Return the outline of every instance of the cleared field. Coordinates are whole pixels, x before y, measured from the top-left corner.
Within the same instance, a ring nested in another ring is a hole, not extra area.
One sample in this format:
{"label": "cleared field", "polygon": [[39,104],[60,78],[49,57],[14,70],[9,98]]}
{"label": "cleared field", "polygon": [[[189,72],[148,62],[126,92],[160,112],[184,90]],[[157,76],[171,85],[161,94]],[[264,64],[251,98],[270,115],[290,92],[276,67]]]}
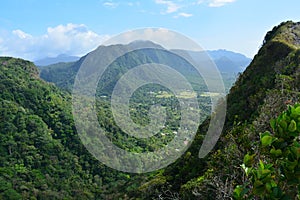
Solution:
{"label": "cleared field", "polygon": [[206,92],[203,93],[199,96],[206,97],[215,97],[220,95],[220,93]]}
{"label": "cleared field", "polygon": [[[185,98],[183,99],[195,98],[197,97],[197,93],[196,92],[186,91],[182,91],[178,96],[178,98]],[[167,91],[162,91],[158,93],[154,96],[156,97],[159,98],[169,98],[174,97],[174,94],[166,92]]]}

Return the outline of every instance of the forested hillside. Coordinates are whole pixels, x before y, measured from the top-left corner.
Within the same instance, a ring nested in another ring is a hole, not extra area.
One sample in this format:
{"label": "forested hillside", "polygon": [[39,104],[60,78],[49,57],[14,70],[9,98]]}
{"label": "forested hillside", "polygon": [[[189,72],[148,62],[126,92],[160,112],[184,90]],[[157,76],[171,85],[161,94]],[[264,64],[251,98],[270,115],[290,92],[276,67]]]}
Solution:
{"label": "forested hillside", "polygon": [[71,113],[70,95],[62,92],[53,85],[45,82],[38,77],[39,73],[37,68],[30,62],[19,59],[3,57],[0,60],[0,86],[1,90],[0,97],[0,160],[0,199],[104,199],[115,193],[116,186],[121,185],[130,177],[128,174],[121,173],[106,167],[96,160],[89,154],[81,143],[75,129]]}
{"label": "forested hillside", "polygon": [[[300,105],[298,104],[300,96],[300,24],[289,21],[281,24],[267,34],[261,48],[249,66],[239,77],[227,96],[227,115],[223,133],[213,151],[203,159],[199,159],[198,154],[209,123],[209,117],[200,125],[194,141],[186,153],[174,163],[161,170],[146,174],[130,174],[117,171],[105,166],[90,155],[82,144],[77,134],[72,115],[70,94],[39,78],[38,68],[28,61],[7,57],[0,57],[0,199],[299,199],[300,191]],[[167,143],[174,135],[173,130],[167,130],[168,134],[160,134],[153,141],[130,139],[116,126],[108,109],[108,101],[98,101],[97,110],[100,124],[111,131],[110,139],[120,147],[134,152],[149,151]],[[65,66],[69,71],[62,71],[64,77],[68,76],[65,83],[62,76],[58,77],[59,84],[68,87],[72,84],[70,77],[74,78],[80,64]],[[148,123],[143,116],[148,109],[146,105],[132,102],[140,108],[131,113],[136,114],[135,119],[138,123]],[[171,106],[177,101],[170,98],[167,90],[158,94],[162,90],[158,86],[153,88],[159,103],[165,99]],[[126,62],[121,58],[106,76],[115,77],[114,70],[118,65]],[[114,79],[110,79],[111,82],[104,82],[100,87],[111,89]],[[172,111],[176,120],[169,123],[176,122],[178,113]],[[142,100],[142,91],[135,94]],[[134,62],[134,59],[127,62]]]}
{"label": "forested hillside", "polygon": [[299,119],[300,115],[298,102],[300,97],[299,91],[300,87],[299,77],[300,67],[300,24],[289,21],[281,24],[267,33],[262,47],[244,73],[240,76],[228,95],[227,117],[223,133],[214,150],[205,159],[199,160],[198,153],[201,143],[202,134],[206,132],[209,119],[200,126],[195,141],[187,152],[175,163],[167,168],[158,176],[151,179],[141,187],[141,191],[147,191],[150,195],[148,188],[159,188],[156,195],[164,197],[176,197],[183,199],[299,199],[300,189],[300,145],[299,141],[300,125]]}

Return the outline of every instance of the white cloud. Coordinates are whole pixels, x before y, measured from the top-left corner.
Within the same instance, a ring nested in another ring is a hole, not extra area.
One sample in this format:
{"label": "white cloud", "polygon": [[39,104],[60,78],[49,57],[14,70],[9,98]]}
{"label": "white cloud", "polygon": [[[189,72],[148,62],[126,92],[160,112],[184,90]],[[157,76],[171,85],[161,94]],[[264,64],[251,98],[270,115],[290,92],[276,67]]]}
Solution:
{"label": "white cloud", "polygon": [[211,7],[221,7],[226,5],[227,4],[235,2],[237,0],[196,0],[192,1],[182,0],[155,0],[153,1],[157,4],[166,6],[166,9],[160,14],[165,14],[176,13],[176,15],[172,17],[175,17],[173,18],[186,17],[190,17],[194,15],[186,12],[181,12],[179,11],[189,10],[189,8],[195,6],[199,5],[203,5]]}
{"label": "white cloud", "polygon": [[144,29],[138,29],[124,33],[115,37],[111,38],[104,43],[104,45],[125,44],[138,40],[148,40],[160,45],[165,48],[168,49],[184,49],[188,50],[201,51],[202,49],[197,44],[187,37],[170,30],[162,28],[146,28]]}
{"label": "white cloud", "polygon": [[135,6],[140,6],[140,2],[138,1],[119,1],[117,2],[110,0],[106,1],[105,1],[101,4],[105,7],[110,8],[116,8],[120,6],[120,7],[123,6],[123,7],[126,6],[132,7]]}
{"label": "white cloud", "polygon": [[16,30],[12,31],[13,34],[17,36],[21,39],[32,38],[32,36],[20,30]]}
{"label": "white cloud", "polygon": [[82,55],[94,49],[101,44],[104,40],[108,39],[108,35],[100,35],[88,29],[85,25],[81,24],[74,24],[70,23],[66,25],[59,25],[55,27],[49,27],[46,34],[39,36],[33,36],[20,30],[14,30],[9,33],[1,33],[0,38],[0,55],[19,57],[27,59],[33,60],[49,56],[56,56],[63,53],[71,55]]}
{"label": "white cloud", "polygon": [[186,13],[182,12],[178,14],[177,17],[186,17],[187,18],[192,16],[194,15],[190,13]]}
{"label": "white cloud", "polygon": [[116,8],[119,4],[114,2],[108,1],[106,2],[105,3],[104,1],[103,6],[112,8]]}
{"label": "white cloud", "polygon": [[211,0],[209,4],[209,7],[220,7],[226,5],[226,4],[235,2],[237,0]]}
{"label": "white cloud", "polygon": [[155,3],[158,4],[166,5],[167,7],[166,11],[163,12],[165,13],[169,13],[167,14],[177,12],[178,10],[181,6],[177,4],[172,1],[166,0],[155,0]]}

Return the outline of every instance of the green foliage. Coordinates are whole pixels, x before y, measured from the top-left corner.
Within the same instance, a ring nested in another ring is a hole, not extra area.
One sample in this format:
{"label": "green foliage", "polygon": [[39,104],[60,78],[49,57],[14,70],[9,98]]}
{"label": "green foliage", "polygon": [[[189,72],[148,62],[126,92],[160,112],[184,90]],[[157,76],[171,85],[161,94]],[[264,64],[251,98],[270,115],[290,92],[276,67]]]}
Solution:
{"label": "green foliage", "polygon": [[[0,161],[0,195],[6,198],[7,193],[13,196],[21,195],[25,200],[30,197],[40,199],[72,199],[76,198],[83,199],[113,199],[126,196],[125,192],[134,196],[142,196],[134,193],[138,191],[155,195],[151,188],[163,188],[170,176],[163,175],[149,182],[144,180],[143,175],[138,177],[110,169],[97,161],[88,153],[82,145],[77,135],[72,118],[70,97],[68,93],[64,93],[51,84],[46,83],[38,78],[38,70],[29,62],[12,58],[0,58],[0,87],[3,91],[0,95]],[[160,134],[148,140],[127,137],[114,123],[107,100],[98,99],[97,106],[100,125],[106,128],[109,132],[108,136],[117,145],[126,150],[135,152],[152,151],[168,143],[174,136],[174,132],[178,126],[178,103],[174,97],[163,97],[157,98],[153,97],[145,98],[150,90],[156,94],[165,89],[153,85],[134,94],[136,100],[131,102],[133,120],[137,123],[148,124],[146,113],[153,102],[163,104],[168,110],[166,127],[163,131],[164,135]],[[194,149],[195,155],[187,154],[183,163],[178,162],[178,168],[195,157],[198,149]],[[186,181],[190,177],[184,175],[191,170],[184,166],[176,178],[183,177]],[[199,161],[193,163],[198,167],[192,171],[190,178],[202,167]],[[172,170],[172,175],[179,172]],[[142,182],[145,182],[144,187],[140,187]]]}
{"label": "green foliage", "polygon": [[274,141],[276,139],[274,139],[269,131],[267,131],[261,134],[260,135],[261,145],[264,147],[271,145]]}
{"label": "green foliage", "polygon": [[[298,47],[292,44],[299,39],[295,38],[291,40],[279,40],[281,34],[288,37],[294,34],[290,29],[297,30],[300,26],[296,23],[287,23],[288,25],[279,29],[284,30],[290,30],[290,32],[275,31],[261,49],[245,72],[240,76],[228,96],[228,101],[227,118],[223,134],[214,150],[206,160],[206,170],[210,169],[214,169],[212,176],[206,178],[202,181],[192,185],[190,194],[183,191],[182,196],[187,196],[191,199],[197,198],[202,199],[212,198],[213,199],[230,199],[234,197],[237,199],[260,199],[260,195],[263,190],[265,195],[265,199],[273,199],[270,195],[272,193],[283,198],[290,196],[297,198],[297,183],[290,187],[286,186],[290,184],[290,180],[282,180],[283,176],[287,178],[289,173],[286,169],[282,178],[279,174],[284,167],[280,166],[280,162],[288,157],[286,151],[281,148],[289,143],[280,140],[274,133],[273,128],[280,127],[278,132],[283,133],[281,129],[289,131],[289,136],[282,134],[282,138],[286,141],[291,140],[290,136],[294,136],[294,139],[299,138],[299,132],[295,128],[295,124],[298,130],[298,124],[297,117],[293,119],[277,121],[276,119],[270,121],[270,119],[276,117],[281,112],[290,104],[299,101],[300,97],[298,92],[300,88],[299,75],[300,58]],[[288,168],[292,169],[297,163],[286,160]],[[297,32],[295,35],[300,39],[300,35]],[[300,110],[298,107],[294,109]]]}
{"label": "green foliage", "polygon": [[72,118],[70,96],[66,93],[62,92],[51,84],[49,84],[38,78],[38,70],[32,63],[20,59],[8,58],[0,58],[0,147],[0,199],[102,199],[111,193],[119,194],[115,187],[123,184],[128,178],[125,173],[120,173],[104,166],[93,158],[85,149],[81,143],[77,135]]}
{"label": "green foliage", "polygon": [[246,154],[243,161],[244,161],[245,166],[247,166],[247,167],[252,165],[254,161],[255,154],[251,154],[253,155]]}
{"label": "green foliage", "polygon": [[300,104],[296,104],[296,105],[288,107],[288,110],[279,115],[277,119],[271,120],[270,124],[274,133],[266,132],[260,135],[261,144],[258,150],[260,154],[255,156],[257,161],[259,159],[258,163],[250,163],[249,160],[254,160],[254,158],[248,158],[250,157],[247,153],[244,158],[244,166],[243,168],[247,176],[248,181],[243,184],[245,185],[239,185],[235,188],[234,193],[235,199],[251,199],[254,197],[259,197],[262,199],[295,199],[299,194],[298,187],[300,183],[300,143],[299,139],[300,133],[300,126],[298,125],[300,122]]}
{"label": "green foliage", "polygon": [[[287,111],[278,116],[287,105],[299,100],[300,81],[299,76],[300,56],[299,43],[299,24],[286,22],[269,32],[261,49],[245,72],[241,75],[228,96],[228,113],[223,134],[215,148],[206,159],[199,159],[198,154],[202,141],[209,125],[209,118],[200,126],[194,141],[186,153],[173,164],[160,171],[143,175],[136,175],[119,172],[104,166],[93,158],[82,145],[77,135],[72,118],[70,95],[45,82],[38,78],[39,70],[31,63],[20,59],[0,58],[0,199],[143,199],[160,198],[207,199],[286,199],[299,199],[300,165],[299,167],[300,151],[299,137],[300,127],[300,105],[288,106]],[[132,120],[143,125],[149,123],[148,109],[153,103],[162,103],[170,108],[168,112],[168,127],[164,128],[164,133],[147,140],[128,137],[117,127],[109,110],[109,101],[101,99],[101,95],[109,95],[115,83],[122,74],[117,71],[119,67],[124,74],[132,67],[140,64],[162,60],[167,64],[180,68],[185,62],[177,59],[167,59],[157,51],[145,56],[147,52],[130,52],[131,59],[120,58],[111,65],[98,85],[105,93],[98,92],[97,108],[100,125],[110,132],[106,135],[118,146],[131,152],[143,152],[152,151],[166,145],[174,136],[180,113],[176,112],[178,104],[170,92],[164,88],[152,85],[134,93],[136,100],[130,101]],[[41,74],[61,87],[70,90],[80,63],[68,65],[44,68]],[[193,70],[184,71],[195,90],[199,91],[207,89],[193,75]],[[200,108],[208,114],[207,104]],[[151,90],[155,95],[144,98]],[[137,56],[145,58],[138,63]],[[207,102],[207,98],[202,98],[200,102]]]}

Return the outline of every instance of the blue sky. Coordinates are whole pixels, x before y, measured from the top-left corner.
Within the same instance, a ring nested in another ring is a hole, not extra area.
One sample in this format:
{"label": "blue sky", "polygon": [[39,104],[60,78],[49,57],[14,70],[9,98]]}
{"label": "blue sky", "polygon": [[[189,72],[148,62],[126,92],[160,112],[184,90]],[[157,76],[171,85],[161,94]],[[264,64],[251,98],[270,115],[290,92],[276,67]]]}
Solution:
{"label": "blue sky", "polygon": [[193,39],[205,49],[226,49],[242,53],[249,57],[253,57],[259,48],[267,31],[281,22],[287,20],[300,21],[300,0],[294,0],[169,0],[118,0],[50,0],[6,0],[1,2],[0,13],[0,55],[13,56],[33,60],[49,56],[55,56],[62,53],[73,55],[82,55],[94,49],[104,41],[112,36],[128,30],[147,27],[160,27],[179,32]]}

